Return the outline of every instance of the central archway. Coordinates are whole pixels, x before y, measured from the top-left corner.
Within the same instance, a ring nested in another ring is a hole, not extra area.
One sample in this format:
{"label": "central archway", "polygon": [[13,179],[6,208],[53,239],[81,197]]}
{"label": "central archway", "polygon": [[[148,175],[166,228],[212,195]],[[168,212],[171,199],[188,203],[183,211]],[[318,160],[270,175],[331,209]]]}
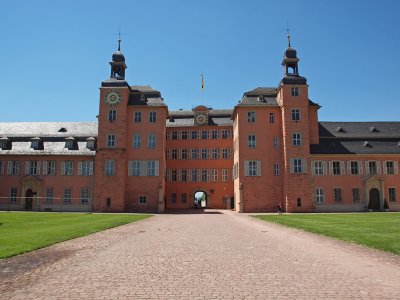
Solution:
{"label": "central archway", "polygon": [[206,208],[207,206],[208,197],[206,192],[201,190],[194,192],[194,200],[193,198],[194,203],[194,207],[199,208]]}
{"label": "central archway", "polygon": [[375,211],[380,210],[380,193],[378,189],[376,188],[372,188],[369,192],[369,200],[370,202],[369,207],[373,210]]}
{"label": "central archway", "polygon": [[26,192],[25,197],[25,209],[27,210],[31,210],[33,207],[33,197],[34,193],[33,193],[32,189],[28,189]]}

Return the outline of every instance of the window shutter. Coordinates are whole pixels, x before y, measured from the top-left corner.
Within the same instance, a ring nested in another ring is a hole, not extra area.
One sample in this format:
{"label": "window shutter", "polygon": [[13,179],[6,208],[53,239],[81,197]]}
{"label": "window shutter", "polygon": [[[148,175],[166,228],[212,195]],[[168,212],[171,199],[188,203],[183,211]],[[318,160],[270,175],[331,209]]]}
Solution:
{"label": "window shutter", "polygon": [[363,161],[358,161],[358,165],[359,173],[361,176],[363,173],[363,166],[361,165],[363,165],[362,162]]}
{"label": "window shutter", "polygon": [[333,175],[333,161],[329,161],[329,174],[332,175]]}
{"label": "window shutter", "polygon": [[12,161],[8,161],[7,172],[8,175],[12,174]]}
{"label": "window shutter", "polygon": [[387,161],[383,161],[383,174],[385,174],[386,176],[387,172]]}
{"label": "window shutter", "polygon": [[167,159],[171,159],[171,149],[168,149],[167,152]]}
{"label": "window shutter", "polygon": [[207,159],[210,159],[210,149],[207,149]]}
{"label": "window shutter", "polygon": [[140,162],[140,176],[147,176],[147,161],[145,160],[141,161]]}
{"label": "window shutter", "polygon": [[78,175],[81,176],[82,174],[82,161],[78,161]]}
{"label": "window shutter", "polygon": [[261,176],[261,161],[256,161],[256,168],[257,176]]}
{"label": "window shutter", "polygon": [[28,175],[29,174],[30,166],[30,161],[26,161],[25,168],[25,175]]}
{"label": "window shutter", "polygon": [[328,172],[327,163],[328,162],[324,161],[322,162],[323,170],[323,175],[327,175]]}
{"label": "window shutter", "polygon": [[171,170],[167,170],[167,181],[170,182],[171,180]]}
{"label": "window shutter", "polygon": [[366,175],[370,174],[369,167],[369,161],[366,161],[365,164],[365,174],[368,174]]}
{"label": "window shutter", "polygon": [[351,161],[347,161],[347,174],[349,175],[353,174],[351,172]]}
{"label": "window shutter", "polygon": [[155,176],[159,176],[159,160],[156,160],[155,163]]}
{"label": "window shutter", "polygon": [[47,169],[48,163],[49,162],[45,161],[43,163],[43,172],[42,170],[43,175],[50,175],[48,174],[47,173]]}
{"label": "window shutter", "polygon": [[93,174],[93,170],[94,164],[92,160],[90,163],[89,161],[89,175],[92,176]]}
{"label": "window shutter", "polygon": [[201,182],[202,177],[201,179],[202,175],[202,170],[201,169],[197,170],[197,174],[196,172],[197,177],[197,181],[200,182]]}
{"label": "window shutter", "polygon": [[61,175],[65,175],[65,163],[67,162],[63,161],[62,160],[61,167]]}
{"label": "window shutter", "polygon": [[397,175],[398,173],[398,162],[396,161],[394,161],[394,174]]}
{"label": "window shutter", "polygon": [[377,171],[377,175],[380,175],[381,173],[381,166],[380,161],[376,161]]}
{"label": "window shutter", "polygon": [[245,173],[244,171],[245,174],[243,175],[248,176],[249,176],[249,161],[244,161],[244,169]]}
{"label": "window shutter", "polygon": [[294,159],[291,158],[289,161],[290,173],[294,173]]}
{"label": "window shutter", "polygon": [[302,169],[302,173],[305,173],[303,174],[307,173],[307,160],[305,159],[301,159]]}
{"label": "window shutter", "polygon": [[345,162],[344,161],[340,161],[340,175],[345,175]]}
{"label": "window shutter", "polygon": [[128,176],[132,176],[133,174],[133,161],[128,161]]}
{"label": "window shutter", "polygon": [[40,170],[41,164],[39,160],[37,163],[37,169],[36,174],[39,175],[40,175]]}

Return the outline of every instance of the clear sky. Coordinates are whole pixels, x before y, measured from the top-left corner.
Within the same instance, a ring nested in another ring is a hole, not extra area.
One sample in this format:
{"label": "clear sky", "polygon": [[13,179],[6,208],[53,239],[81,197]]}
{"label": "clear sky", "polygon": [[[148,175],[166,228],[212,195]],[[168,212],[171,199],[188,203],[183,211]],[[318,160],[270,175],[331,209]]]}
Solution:
{"label": "clear sky", "polygon": [[[126,78],[130,85],[149,85],[160,91],[170,109],[190,109],[200,103],[215,108],[233,108],[244,92],[259,86],[277,87],[283,73],[281,63],[284,51],[287,47],[286,30],[288,24],[291,29],[292,45],[298,52],[300,74],[308,79],[310,99],[320,104],[319,119],[325,121],[400,121],[399,89],[400,59],[398,52],[400,45],[400,1],[334,0],[305,1],[295,0],[275,1],[259,0],[223,0],[181,1],[177,0],[115,1],[40,1],[0,1],[0,85],[1,121],[94,121],[98,112],[100,82],[110,76],[110,57],[117,47],[117,32],[122,31],[122,49],[128,66]],[[204,101],[201,102],[201,72],[205,79]]]}

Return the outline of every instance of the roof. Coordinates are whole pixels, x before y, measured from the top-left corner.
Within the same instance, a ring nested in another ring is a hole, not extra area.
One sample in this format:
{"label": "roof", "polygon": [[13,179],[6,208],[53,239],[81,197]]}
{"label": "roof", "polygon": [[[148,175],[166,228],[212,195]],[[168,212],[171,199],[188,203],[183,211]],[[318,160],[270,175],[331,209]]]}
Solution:
{"label": "roof", "polygon": [[65,147],[65,141],[60,140],[58,141],[43,141],[43,150],[35,150],[31,148],[31,143],[28,141],[17,141],[13,142],[11,150],[0,150],[0,155],[80,155],[95,156],[96,153],[97,152],[87,148],[86,142],[84,141],[77,142],[77,150],[70,150]]}
{"label": "roof", "polygon": [[317,145],[311,145],[310,150],[312,154],[400,154],[400,122],[319,122],[319,131],[320,143]]}
{"label": "roof", "polygon": [[[194,112],[191,110],[179,110],[175,111],[169,111],[169,118],[166,124],[167,127],[185,127],[196,126],[194,123]],[[233,124],[231,117],[233,110],[231,109],[215,109],[217,110],[210,109],[208,113],[209,118],[208,119],[208,125],[221,126],[232,126]]]}
{"label": "roof", "polygon": [[97,122],[0,122],[0,136],[3,137],[63,137],[96,137],[98,133],[98,127]]}
{"label": "roof", "polygon": [[136,105],[157,106],[166,106],[160,92],[147,85],[145,86],[141,86],[138,85],[134,86],[130,86],[130,94],[128,102],[128,105]]}

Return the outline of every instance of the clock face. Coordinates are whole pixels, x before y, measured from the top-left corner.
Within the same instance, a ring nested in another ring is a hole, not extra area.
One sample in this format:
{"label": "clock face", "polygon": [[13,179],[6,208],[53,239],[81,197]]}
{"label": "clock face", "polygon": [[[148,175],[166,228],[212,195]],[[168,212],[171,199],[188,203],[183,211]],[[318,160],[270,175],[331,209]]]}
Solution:
{"label": "clock face", "polygon": [[207,119],[206,115],[202,114],[200,114],[196,116],[196,122],[198,125],[202,125],[206,124],[207,120]]}
{"label": "clock face", "polygon": [[115,105],[119,103],[120,102],[122,97],[121,96],[120,92],[117,90],[111,90],[105,95],[104,100],[107,104],[111,105]]}

